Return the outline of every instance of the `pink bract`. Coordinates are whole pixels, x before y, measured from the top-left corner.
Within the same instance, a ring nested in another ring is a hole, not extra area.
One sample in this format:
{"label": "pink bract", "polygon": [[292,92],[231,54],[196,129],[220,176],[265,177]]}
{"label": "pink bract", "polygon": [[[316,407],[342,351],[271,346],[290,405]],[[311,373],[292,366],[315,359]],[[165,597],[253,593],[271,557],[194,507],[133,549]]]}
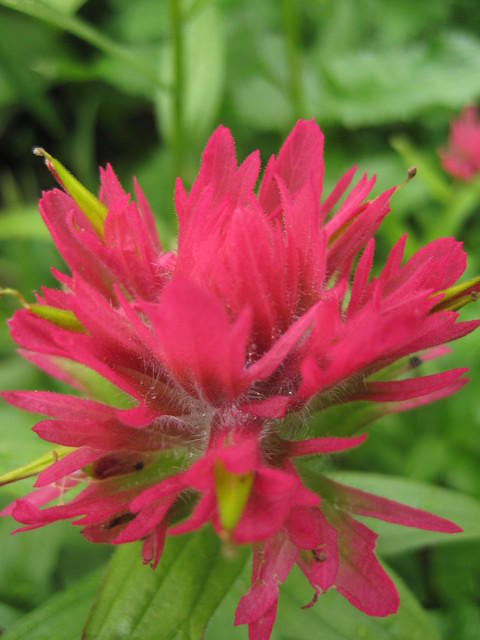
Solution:
{"label": "pink bract", "polygon": [[480,121],[477,109],[472,106],[465,108],[457,119],[452,122],[449,137],[448,147],[440,152],[443,168],[455,178],[465,181],[471,180],[480,173]]}
{"label": "pink bract", "polygon": [[[274,622],[279,586],[296,562],[312,586],[315,598],[332,587],[365,613],[384,617],[398,607],[397,591],[375,557],[376,535],[355,519],[356,515],[382,519],[402,525],[452,533],[460,528],[441,518],[340,484],[297,463],[299,458],[331,454],[361,445],[366,436],[341,437],[333,423],[329,435],[310,433],[305,415],[342,403],[357,401],[378,403],[380,414],[406,410],[451,394],[465,384],[465,368],[409,379],[409,355],[418,363],[444,353],[441,345],[471,332],[479,322],[458,322],[458,312],[442,307],[441,300],[464,271],[466,263],[461,244],[450,238],[437,239],[403,262],[406,237],[400,238],[377,276],[371,276],[375,233],[388,212],[393,188],[367,200],[376,179],[364,176],[348,191],[356,170],[347,171],[329,195],[323,195],[323,135],[314,121],[299,121],[276,156],[270,158],[257,191],[260,156],[255,151],[238,167],[231,133],[222,126],[213,133],[203,154],[200,172],[189,193],[177,182],[175,201],[179,224],[178,251],[162,252],[149,206],[135,181],[136,205],[122,189],[110,165],[101,174],[100,198],[108,210],[101,237],[69,194],[57,189],[42,194],[39,210],[72,275],[54,273],[62,288],[41,290],[37,305],[67,313],[66,325],[25,307],[10,320],[11,333],[23,356],[53,376],[75,387],[80,397],[43,391],[9,392],[2,395],[14,406],[48,416],[33,428],[42,439],[70,449],[38,475],[33,493],[16,501],[4,511],[29,530],[62,519],[72,519],[90,541],[118,544],[143,539],[143,560],[156,567],[167,535],[179,535],[210,523],[222,538],[254,546],[252,588],[239,602],[235,622],[249,624],[251,640],[268,639]],[[72,363],[85,366],[111,382],[129,398],[129,406],[120,409],[95,399]],[[82,490],[68,503],[63,494],[80,483]]]}

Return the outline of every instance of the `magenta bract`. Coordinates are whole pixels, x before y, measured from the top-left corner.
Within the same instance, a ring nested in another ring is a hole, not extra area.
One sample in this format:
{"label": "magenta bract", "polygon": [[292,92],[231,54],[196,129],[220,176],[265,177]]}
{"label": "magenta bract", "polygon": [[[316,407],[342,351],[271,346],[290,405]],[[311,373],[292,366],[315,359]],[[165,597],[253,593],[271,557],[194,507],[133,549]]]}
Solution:
{"label": "magenta bract", "polygon": [[[179,223],[178,251],[162,252],[149,206],[135,182],[136,205],[120,186],[110,166],[102,172],[100,197],[109,212],[99,235],[71,197],[58,189],[43,194],[39,210],[72,274],[55,274],[62,288],[41,290],[37,304],[66,312],[57,321],[27,307],[17,312],[10,323],[12,336],[28,360],[77,389],[83,397],[46,392],[8,392],[3,397],[13,405],[49,417],[33,428],[41,438],[72,449],[38,475],[34,492],[4,510],[24,526],[19,530],[36,528],[60,519],[72,519],[90,541],[119,544],[142,539],[144,561],[157,565],[166,535],[178,535],[209,523],[234,544],[254,544],[252,589],[239,603],[235,622],[249,624],[252,640],[268,639],[274,622],[279,585],[296,562],[312,586],[315,598],[332,586],[363,612],[380,617],[394,612],[398,605],[397,591],[375,557],[376,534],[354,519],[356,514],[435,531],[454,532],[460,529],[444,519],[344,486],[320,476],[314,490],[294,461],[300,457],[335,453],[361,444],[366,436],[336,438],[334,423],[328,438],[292,439],[292,421],[301,424],[306,413],[353,401],[382,403],[383,413],[406,410],[451,394],[464,384],[464,368],[422,377],[390,380],[377,375],[408,355],[422,353],[415,360],[433,358],[445,351],[437,346],[471,332],[479,322],[457,322],[457,312],[438,305],[466,268],[461,244],[450,238],[436,240],[403,263],[405,236],[395,245],[378,276],[371,276],[375,233],[388,211],[393,188],[368,201],[375,179],[364,176],[346,193],[355,171],[349,170],[329,195],[323,196],[323,135],[315,122],[299,121],[276,157],[271,158],[256,192],[260,160],[256,151],[238,167],[230,131],[220,126],[206,145],[199,174],[189,194],[178,180],[175,199]],[[69,363],[79,363],[103,376],[131,399],[129,408],[116,408],[89,397],[89,390]],[[83,488],[69,503],[67,490],[80,484]],[[410,370],[400,366],[394,375]]]}

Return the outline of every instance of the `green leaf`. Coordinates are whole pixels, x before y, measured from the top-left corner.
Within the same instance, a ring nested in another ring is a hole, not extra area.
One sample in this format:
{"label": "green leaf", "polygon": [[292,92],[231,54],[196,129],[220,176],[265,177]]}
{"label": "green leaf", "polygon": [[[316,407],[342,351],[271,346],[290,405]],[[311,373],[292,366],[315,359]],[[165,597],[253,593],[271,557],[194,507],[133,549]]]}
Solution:
{"label": "green leaf", "polygon": [[[49,529],[44,528],[33,531],[26,535],[10,535],[19,525],[10,518],[1,518],[0,523],[0,531],[2,550],[0,557],[0,599],[12,605],[24,608],[39,605],[52,591],[53,584],[52,577],[56,564],[61,544],[67,527],[62,525]],[[2,503],[5,496],[2,491]]]}
{"label": "green leaf", "polygon": [[[191,139],[202,140],[205,133],[209,131],[216,118],[219,105],[223,92],[225,73],[225,52],[219,15],[213,2],[202,11],[193,15],[183,28],[184,62],[184,70],[185,84],[182,98],[183,124],[187,137]],[[168,137],[172,130],[172,113],[174,96],[159,92],[156,105],[161,128]],[[169,86],[172,81],[172,45],[168,45],[164,52],[161,68],[163,81]]]}
{"label": "green leaf", "polygon": [[68,14],[75,13],[84,3],[85,5],[86,0],[44,0],[44,2],[57,11],[62,12]]}
{"label": "green leaf", "polygon": [[46,602],[9,627],[6,633],[1,636],[3,640],[78,640],[81,634],[83,623],[104,571],[102,569],[94,572],[83,578],[65,590],[53,596]]}
{"label": "green leaf", "polygon": [[0,602],[0,634],[5,631],[8,627],[12,626],[15,621],[22,617],[23,611],[17,608],[7,604],[3,602]]}
{"label": "green leaf", "polygon": [[[35,70],[35,61],[39,58],[38,51],[42,56],[50,56],[63,57],[63,49],[57,38],[52,38],[44,26],[27,19],[23,16],[1,10],[0,25],[0,103],[4,106],[10,104],[15,105],[19,103],[25,108],[54,135],[65,135],[62,121],[51,97],[47,94],[48,82]],[[1,118],[6,118],[4,113]]]}
{"label": "green leaf", "polygon": [[0,475],[6,473],[15,468],[20,467],[26,464],[30,461],[47,453],[51,448],[51,444],[41,440],[30,430],[35,421],[35,418],[14,408],[4,405],[0,407],[0,422],[2,425],[2,437],[0,441]]}
{"label": "green leaf", "polygon": [[[319,437],[329,435],[333,435],[332,425],[334,425],[334,436],[348,436],[353,435],[365,430],[371,423],[383,417],[385,413],[382,407],[372,403],[358,402],[338,404],[318,411],[313,402],[312,404],[313,410],[312,415],[303,429],[305,435],[301,434],[304,437]],[[297,425],[295,425],[297,434],[299,434]]]}
{"label": "green leaf", "polygon": [[438,640],[438,635],[429,618],[411,593],[390,569],[388,572],[394,580],[399,592],[401,605],[397,614],[383,619],[370,617],[357,610],[336,592],[331,591],[323,595],[312,609],[305,611],[300,608],[311,598],[311,589],[305,588],[306,578],[297,570],[285,585],[279,605],[279,611],[274,639],[283,640],[310,640],[315,637],[324,640],[407,640]]}
{"label": "green leaf", "polygon": [[367,473],[351,472],[336,472],[329,475],[336,481],[424,510],[449,519],[463,528],[463,534],[443,534],[404,527],[370,519],[366,520],[368,526],[380,534],[378,550],[381,555],[394,554],[435,544],[457,543],[463,541],[480,539],[480,503],[469,496],[453,491],[424,484],[407,479]]}
{"label": "green leaf", "polygon": [[31,238],[50,241],[50,237],[47,229],[45,226],[39,213],[37,205],[29,205],[21,207],[6,209],[0,212],[0,240],[5,240]]}
{"label": "green leaf", "polygon": [[250,126],[260,130],[272,131],[286,129],[292,121],[292,110],[287,98],[286,92],[269,80],[261,77],[250,77],[233,87],[235,108],[241,120]]}
{"label": "green leaf", "polygon": [[353,47],[348,51],[326,57],[321,47],[316,53],[317,58],[311,61],[317,68],[317,73],[312,73],[308,76],[310,101],[309,110],[322,119],[350,126],[378,125],[394,121],[410,120],[437,106],[458,109],[476,99],[480,93],[480,44],[477,39],[462,33],[449,32],[438,36],[433,42],[420,42],[402,46],[361,48]]}
{"label": "green leaf", "polygon": [[[376,618],[367,616],[353,607],[341,596],[333,590],[321,596],[313,607],[305,610],[301,607],[311,600],[312,590],[307,580],[298,568],[295,568],[281,587],[276,621],[274,626],[271,640],[440,640],[438,635],[428,616],[423,610],[413,595],[391,569],[386,569],[398,588],[401,604],[397,614],[384,618]],[[249,589],[249,568],[247,567],[238,580],[213,618],[207,630],[205,640],[214,640],[233,637],[237,640],[248,640],[247,626],[233,627],[234,612],[240,598]]]}
{"label": "green leaf", "polygon": [[120,548],[115,555],[106,578],[100,590],[87,622],[83,638],[87,640],[166,640],[173,639],[180,631],[184,640],[201,640],[208,621],[239,574],[249,553],[247,548],[239,548],[229,557],[216,534],[210,528],[206,528],[192,535],[169,538],[159,565],[155,571],[141,564],[140,545],[134,544]]}
{"label": "green leaf", "polygon": [[134,399],[129,396],[118,387],[102,376],[95,371],[82,364],[55,355],[52,359],[56,366],[57,366],[81,385],[82,390],[91,398],[103,403],[119,408],[131,408],[135,403]]}
{"label": "green leaf", "polygon": [[59,11],[44,0],[0,0],[0,5],[41,20],[52,26],[67,32],[81,39],[107,54],[121,59],[127,64],[135,68],[137,72],[147,77],[160,89],[165,89],[165,85],[160,80],[158,75],[142,55],[130,48],[116,42],[84,21],[74,15]]}

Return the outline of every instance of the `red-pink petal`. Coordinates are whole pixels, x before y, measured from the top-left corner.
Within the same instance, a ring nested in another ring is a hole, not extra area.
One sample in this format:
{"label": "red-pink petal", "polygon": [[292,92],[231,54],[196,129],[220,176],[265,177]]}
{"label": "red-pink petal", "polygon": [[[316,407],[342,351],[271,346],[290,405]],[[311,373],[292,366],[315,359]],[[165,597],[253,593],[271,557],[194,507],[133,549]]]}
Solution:
{"label": "red-pink petal", "polygon": [[421,510],[372,494],[328,480],[329,490],[332,494],[337,505],[343,509],[359,515],[371,517],[406,526],[421,529],[446,533],[459,533],[462,529],[448,520]]}
{"label": "red-pink petal", "polygon": [[354,606],[368,615],[382,617],[395,613],[399,605],[399,598],[395,586],[381,566],[374,554],[377,539],[377,535],[364,526],[344,513],[332,523],[338,531],[339,565],[335,585],[336,589]]}
{"label": "red-pink petal", "polygon": [[289,441],[288,448],[289,455],[293,457],[318,454],[326,454],[338,452],[350,449],[361,445],[367,438],[369,434],[363,434],[356,437],[326,437],[316,438],[300,441]]}
{"label": "red-pink petal", "polygon": [[463,368],[449,371],[428,376],[395,381],[369,381],[365,383],[365,390],[352,396],[354,400],[370,400],[378,402],[384,402],[401,401],[422,396],[439,391],[456,383],[459,379],[468,369]]}
{"label": "red-pink petal", "polygon": [[65,456],[40,473],[36,479],[35,486],[40,487],[53,483],[74,472],[79,470],[105,455],[105,451],[89,448],[91,447],[82,447]]}
{"label": "red-pink petal", "polygon": [[317,201],[321,198],[323,182],[323,135],[318,126],[313,120],[307,121],[299,120],[281,148],[277,159],[273,158],[268,163],[259,191],[259,200],[261,205],[266,212],[272,212],[279,206],[280,202],[275,176],[279,176],[291,194],[296,194],[309,180],[313,180]]}

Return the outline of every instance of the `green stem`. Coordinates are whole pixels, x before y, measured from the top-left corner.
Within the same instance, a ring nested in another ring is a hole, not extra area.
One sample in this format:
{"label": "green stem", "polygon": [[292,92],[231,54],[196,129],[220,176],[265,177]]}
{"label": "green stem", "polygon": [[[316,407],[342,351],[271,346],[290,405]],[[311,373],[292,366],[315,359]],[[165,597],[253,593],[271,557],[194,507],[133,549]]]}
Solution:
{"label": "green stem", "polygon": [[170,37],[172,49],[172,77],[173,81],[172,98],[172,118],[173,122],[172,129],[171,145],[173,158],[173,165],[174,177],[181,176],[183,172],[184,153],[183,116],[184,74],[183,43],[182,14],[181,0],[169,0],[170,33]]}
{"label": "green stem", "polygon": [[40,0],[0,0],[0,5],[40,20],[54,27],[67,32],[85,41],[101,51],[122,60],[148,79],[159,89],[165,90],[170,88],[160,80],[157,73],[134,51],[116,42],[76,16],[67,14],[54,9]]}
{"label": "green stem", "polygon": [[301,77],[301,63],[299,45],[298,0],[283,0],[283,14],[286,57],[288,72],[288,87],[290,100],[294,117],[299,118],[305,113]]}

